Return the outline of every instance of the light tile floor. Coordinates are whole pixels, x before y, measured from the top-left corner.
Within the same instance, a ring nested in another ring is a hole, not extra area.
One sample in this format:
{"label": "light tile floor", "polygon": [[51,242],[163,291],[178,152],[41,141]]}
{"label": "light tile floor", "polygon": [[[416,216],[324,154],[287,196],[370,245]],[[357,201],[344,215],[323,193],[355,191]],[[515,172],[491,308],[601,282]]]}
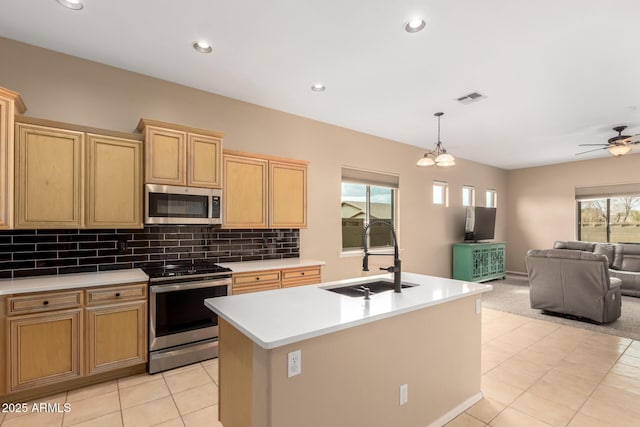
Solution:
{"label": "light tile floor", "polygon": [[[483,399],[447,425],[451,427],[535,427],[539,426],[600,427],[627,427],[640,426],[640,342],[484,308],[482,322],[482,383]],[[215,359],[155,375],[143,374],[67,392],[37,402],[69,402],[72,411],[65,413],[0,414],[0,427],[78,426],[87,427],[201,426],[222,427],[217,421],[218,363]]]}
{"label": "light tile floor", "polygon": [[[218,360],[215,359],[152,375],[143,374],[99,384],[36,400],[37,403],[68,403],[71,411],[64,413],[30,413],[22,414],[14,413],[0,414],[0,427],[54,427],[66,426],[89,427],[143,427],[150,426],[223,427],[217,420],[218,383]],[[27,407],[31,408],[34,402],[29,402]]]}

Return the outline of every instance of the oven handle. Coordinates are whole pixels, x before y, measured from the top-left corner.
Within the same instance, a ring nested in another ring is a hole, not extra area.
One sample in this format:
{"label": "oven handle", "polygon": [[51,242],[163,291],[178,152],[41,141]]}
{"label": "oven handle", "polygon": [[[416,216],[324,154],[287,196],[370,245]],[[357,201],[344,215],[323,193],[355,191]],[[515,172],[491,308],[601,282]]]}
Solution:
{"label": "oven handle", "polygon": [[186,290],[217,287],[223,286],[228,287],[231,283],[231,281],[227,279],[228,280],[205,281],[193,282],[189,282],[170,285],[154,285],[150,286],[150,292],[155,293],[162,293]]}

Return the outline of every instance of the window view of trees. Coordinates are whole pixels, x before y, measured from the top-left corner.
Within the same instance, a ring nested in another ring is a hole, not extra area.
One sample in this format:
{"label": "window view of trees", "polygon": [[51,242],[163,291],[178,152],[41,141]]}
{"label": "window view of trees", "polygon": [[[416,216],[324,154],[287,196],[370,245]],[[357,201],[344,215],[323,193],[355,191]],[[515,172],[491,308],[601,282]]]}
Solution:
{"label": "window view of trees", "polygon": [[603,242],[640,242],[640,195],[638,196],[626,196],[578,201],[579,219],[579,240]]}
{"label": "window view of trees", "polygon": [[[347,250],[362,248],[362,234],[365,224],[374,221],[386,221],[395,227],[394,202],[394,189],[370,185],[343,182],[341,202],[342,212],[342,248]],[[370,248],[391,246],[393,242],[391,232],[386,226],[372,226],[368,233],[368,244]]]}

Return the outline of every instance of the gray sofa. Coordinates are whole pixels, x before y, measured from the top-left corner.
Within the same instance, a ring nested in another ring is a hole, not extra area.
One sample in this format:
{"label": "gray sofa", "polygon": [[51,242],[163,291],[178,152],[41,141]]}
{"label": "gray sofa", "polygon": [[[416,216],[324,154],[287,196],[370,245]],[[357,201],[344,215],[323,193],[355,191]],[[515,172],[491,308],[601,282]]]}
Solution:
{"label": "gray sofa", "polygon": [[565,249],[586,251],[607,256],[610,276],[622,280],[621,293],[629,296],[640,297],[640,244],[608,243],[601,243],[574,241],[557,241],[553,244],[555,249]]}
{"label": "gray sofa", "polygon": [[600,323],[606,323],[614,321],[621,316],[621,295],[620,290],[621,280],[609,276],[608,258],[604,255],[577,249],[547,249],[545,250],[529,250],[526,257],[526,261],[530,287],[530,297],[531,307],[551,312],[573,315]]}

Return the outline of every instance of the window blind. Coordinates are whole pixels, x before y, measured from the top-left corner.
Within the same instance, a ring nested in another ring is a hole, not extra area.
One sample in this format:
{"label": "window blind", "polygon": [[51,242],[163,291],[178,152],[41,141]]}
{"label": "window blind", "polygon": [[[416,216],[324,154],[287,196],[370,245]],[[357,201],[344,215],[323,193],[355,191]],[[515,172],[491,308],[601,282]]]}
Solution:
{"label": "window blind", "polygon": [[583,200],[612,197],[621,196],[640,196],[640,183],[629,183],[627,184],[617,184],[600,186],[582,187],[576,187],[575,192],[575,196],[576,200]]}
{"label": "window blind", "polygon": [[395,175],[369,171],[344,167],[342,169],[342,182],[357,183],[392,188],[399,188],[399,176]]}

